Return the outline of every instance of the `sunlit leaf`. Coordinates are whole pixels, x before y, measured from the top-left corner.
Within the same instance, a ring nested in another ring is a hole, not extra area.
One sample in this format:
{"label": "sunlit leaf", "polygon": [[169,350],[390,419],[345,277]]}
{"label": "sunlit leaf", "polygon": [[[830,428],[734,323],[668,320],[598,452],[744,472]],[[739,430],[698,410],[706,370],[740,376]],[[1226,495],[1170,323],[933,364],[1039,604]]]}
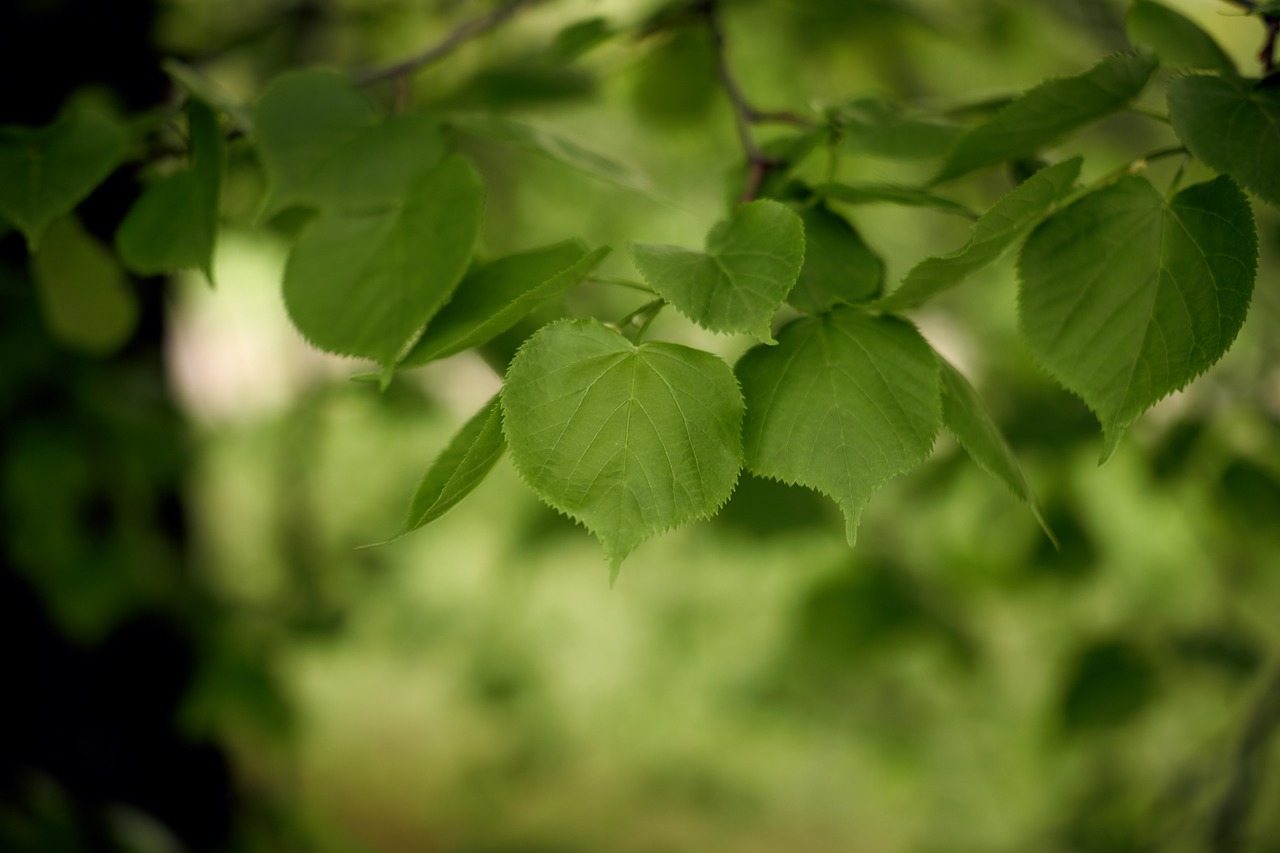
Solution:
{"label": "sunlit leaf", "polygon": [[1148,48],[1156,54],[1164,65],[1174,68],[1180,67],[1213,69],[1232,74],[1236,73],[1235,64],[1211,36],[1190,19],[1164,5],[1148,0],[1136,0],[1129,8],[1126,19],[1126,30],[1130,41],[1134,46]]}
{"label": "sunlit leaf", "polygon": [[884,280],[884,264],[880,257],[866,245],[857,231],[846,219],[822,204],[803,207],[800,213],[804,228],[805,259],[797,281],[786,301],[798,309],[811,313],[819,313],[839,304],[864,302],[879,295]]}
{"label": "sunlit leaf", "polygon": [[481,483],[504,452],[505,446],[502,430],[499,398],[496,394],[482,409],[465,424],[431,466],[421,482],[410,505],[402,533],[418,529],[443,515],[469,494]]}
{"label": "sunlit leaf", "polygon": [[1274,205],[1280,203],[1280,89],[1259,86],[1257,81],[1228,76],[1190,75],[1172,80],[1169,87],[1168,100],[1171,119],[1176,133],[1193,155],[1215,170],[1230,176],[1247,189]]}
{"label": "sunlit leaf", "polygon": [[74,217],[67,216],[55,220],[47,226],[39,248],[32,257],[32,270],[47,328],[53,337],[68,346],[91,353],[105,355],[116,351],[128,340],[137,325],[138,301],[114,255],[81,227]]}

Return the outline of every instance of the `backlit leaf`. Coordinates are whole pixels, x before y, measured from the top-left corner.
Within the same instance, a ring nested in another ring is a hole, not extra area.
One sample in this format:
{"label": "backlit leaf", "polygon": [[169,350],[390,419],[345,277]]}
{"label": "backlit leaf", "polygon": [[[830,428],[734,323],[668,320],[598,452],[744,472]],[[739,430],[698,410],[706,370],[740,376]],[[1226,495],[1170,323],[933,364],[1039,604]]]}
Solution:
{"label": "backlit leaf", "polygon": [[601,541],[614,572],[632,550],[656,533],[694,519],[713,515],[730,495],[741,468],[742,398],[730,367],[713,354],[678,345],[646,342],[638,346],[596,321],[562,321],[544,327],[527,341],[510,365],[502,394],[505,436],[517,471],[545,502],[583,524]]}
{"label": "backlit leaf", "polygon": [[114,255],[83,229],[72,215],[57,219],[48,225],[39,248],[32,257],[32,271],[46,325],[52,337],[71,347],[91,353],[105,355],[116,351],[127,341],[136,327],[138,315],[137,299]]}
{"label": "backlit leaf", "polygon": [[1020,325],[1025,340],[1037,359],[1067,388],[1082,397],[1098,417],[1105,434],[1103,461],[1112,453],[1121,434],[1145,410],[1170,393],[1181,388],[1218,360],[1231,344],[1243,323],[1253,289],[1257,255],[1257,238],[1247,197],[1226,176],[1185,189],[1168,201],[1143,177],[1129,176],[1084,197],[1045,220],[1029,237],[1020,256]]}
{"label": "backlit leaf", "polygon": [[1235,64],[1211,36],[1190,19],[1164,5],[1148,0],[1136,0],[1129,8],[1126,19],[1126,30],[1130,41],[1134,46],[1148,48],[1156,54],[1164,65],[1174,68],[1201,68],[1218,70],[1232,74],[1236,73]]}
{"label": "backlit leaf", "polygon": [[821,203],[800,209],[800,215],[804,226],[805,256],[801,272],[787,300],[794,307],[810,313],[821,313],[837,304],[864,302],[879,295],[884,279],[884,263],[865,243],[858,232],[846,219]]}
{"label": "backlit leaf", "polygon": [[1247,189],[1273,204],[1280,204],[1280,88],[1259,88],[1258,81],[1227,76],[1191,75],[1171,80],[1168,96],[1170,116],[1176,133],[1193,155],[1215,170],[1230,176]]}
{"label": "backlit leaf", "polygon": [[481,483],[504,452],[505,446],[502,431],[499,399],[496,394],[477,414],[470,419],[452,439],[424,476],[411,503],[402,532],[406,533],[419,528],[437,519],[463,499]]}

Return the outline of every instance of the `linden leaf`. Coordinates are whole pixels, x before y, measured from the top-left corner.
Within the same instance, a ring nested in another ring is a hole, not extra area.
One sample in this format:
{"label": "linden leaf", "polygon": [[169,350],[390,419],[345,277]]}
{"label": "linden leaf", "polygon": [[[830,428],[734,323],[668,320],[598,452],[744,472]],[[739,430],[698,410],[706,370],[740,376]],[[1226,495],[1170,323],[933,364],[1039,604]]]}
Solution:
{"label": "linden leaf", "polygon": [[804,207],[800,212],[805,234],[805,257],[801,272],[786,301],[803,312],[820,313],[837,304],[865,302],[880,295],[884,277],[884,262],[865,243],[858,232],[847,219],[822,204]]}
{"label": "linden leaf", "polygon": [[499,399],[496,394],[484,407],[463,426],[432,465],[421,482],[411,503],[401,535],[417,529],[437,519],[463,499],[481,483],[504,452],[505,446],[502,430]]}
{"label": "linden leaf", "polygon": [[804,227],[799,216],[787,206],[773,200],[760,200],[739,206],[729,218],[716,224],[707,235],[705,252],[669,245],[633,243],[631,249],[634,262],[651,287],[686,316],[711,331],[728,333],[745,332],[771,343],[770,321],[796,282],[805,257]]}
{"label": "linden leaf", "polygon": [[1171,67],[1198,68],[1212,69],[1232,74],[1237,72],[1235,64],[1211,36],[1190,19],[1164,5],[1146,0],[1135,0],[1126,15],[1126,30],[1131,44],[1153,50],[1164,65]]}
{"label": "linden leaf", "polygon": [[543,327],[523,345],[508,369],[502,397],[504,431],[516,469],[544,502],[580,522],[601,541],[614,573],[629,553],[654,534],[691,520],[713,515],[731,494],[742,464],[740,433],[744,403],[731,369],[719,358],[706,352],[674,344],[646,342],[638,346],[598,321],[560,321]]}
{"label": "linden leaf", "polygon": [[32,277],[36,285],[46,325],[52,337],[71,347],[97,355],[109,355],[125,344],[136,328],[139,312],[138,300],[115,256],[84,229],[74,216],[66,216],[49,223],[39,248],[31,258]]}
{"label": "linden leaf", "polygon": [[1228,177],[1186,188],[1168,201],[1143,177],[1129,176],[1084,197],[1050,217],[1030,235],[1020,256],[1020,328],[1029,347],[1044,367],[1067,388],[1081,397],[1097,415],[1105,434],[1102,462],[1110,456],[1124,430],[1144,411],[1203,372],[1227,351],[1244,321],[1253,288],[1257,256],[1257,238],[1248,199]]}
{"label": "linden leaf", "polygon": [[1168,96],[1170,116],[1175,132],[1194,156],[1216,171],[1230,176],[1247,189],[1273,204],[1280,204],[1280,89],[1258,87],[1258,81],[1230,76],[1191,75],[1171,80]]}
{"label": "linden leaf", "polygon": [[748,406],[742,435],[748,469],[757,474],[812,488],[837,500],[846,518],[846,536],[853,545],[861,511],[872,494],[889,479],[917,467],[928,456],[941,423],[939,366],[932,350],[911,324],[896,317],[872,317],[848,307],[838,307],[826,316],[799,319],[780,330],[777,347],[756,347],[746,353],[735,368]]}

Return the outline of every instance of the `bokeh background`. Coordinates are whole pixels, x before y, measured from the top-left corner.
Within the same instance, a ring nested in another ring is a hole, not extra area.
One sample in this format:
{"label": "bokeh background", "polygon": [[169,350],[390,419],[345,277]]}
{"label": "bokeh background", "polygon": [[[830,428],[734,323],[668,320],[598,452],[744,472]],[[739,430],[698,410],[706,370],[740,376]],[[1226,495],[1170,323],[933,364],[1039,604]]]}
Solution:
{"label": "bokeh background", "polygon": [[[1280,470],[1280,218],[1256,203],[1263,253],[1253,309],[1238,343],[1208,375],[1146,415],[1101,469],[1099,429],[1083,405],[1036,369],[1016,336],[1013,263],[1007,260],[918,313],[921,330],[981,388],[1022,459],[1062,545],[1055,550],[1023,507],[943,436],[926,466],[876,495],[850,551],[835,506],[819,495],[745,476],[722,515],[650,541],[628,559],[613,590],[597,543],[535,499],[504,459],[474,495],[432,526],[388,545],[420,476],[450,436],[499,387],[499,367],[526,333],[554,315],[624,317],[645,296],[591,281],[492,346],[403,375],[386,392],[350,379],[366,367],[309,350],[286,320],[278,286],[292,222],[257,223],[264,178],[249,144],[233,144],[214,290],[197,276],[134,282],[143,310],[134,338],[111,358],[86,357],[49,336],[15,234],[0,235],[0,714],[0,849],[38,850],[534,853],[732,851],[1280,851]],[[516,146],[473,138],[466,143],[489,185],[483,253],[494,256],[570,237],[616,247],[602,274],[635,279],[625,248],[630,239],[695,245],[738,191],[741,155],[705,37],[694,30],[633,35],[658,5],[647,0],[551,0],[414,78],[411,104],[519,117],[626,164],[607,182]],[[174,55],[200,69],[232,103],[250,105],[275,73],[310,64],[366,69],[412,54],[492,4],[454,0],[8,0],[0,17],[0,123],[41,124],[84,90],[136,113],[172,97],[158,61]],[[874,96],[940,112],[1012,93],[1125,48],[1121,0],[745,0],[723,4],[730,62],[756,106],[805,111]],[[927,210],[878,205],[844,209],[898,280],[919,259],[964,245],[968,221]],[[1173,142],[1162,122],[1127,112],[1072,139],[1051,155],[1085,152],[1087,180]],[[1262,28],[1212,0],[1168,0],[1217,36],[1244,68],[1253,68]],[[117,174],[80,208],[86,227],[108,239],[136,192],[136,166]],[[923,181],[928,166],[858,154],[806,167],[847,180]],[[735,359],[747,343],[708,335],[667,311],[649,337],[692,343]],[[995,172],[949,190],[979,209],[1012,186]],[[586,50],[558,33],[596,16],[616,35]],[[1162,71],[1141,106],[1163,112]],[[1151,166],[1158,185],[1178,166],[1171,159]]]}

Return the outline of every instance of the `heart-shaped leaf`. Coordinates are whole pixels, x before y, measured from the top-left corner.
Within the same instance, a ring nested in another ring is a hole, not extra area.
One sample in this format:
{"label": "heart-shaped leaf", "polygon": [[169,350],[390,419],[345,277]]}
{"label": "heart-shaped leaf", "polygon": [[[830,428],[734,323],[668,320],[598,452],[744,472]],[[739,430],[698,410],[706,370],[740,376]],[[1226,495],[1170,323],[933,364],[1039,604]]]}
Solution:
{"label": "heart-shaped leaf", "polygon": [[119,349],[129,338],[136,327],[139,310],[137,298],[115,256],[86,231],[72,215],[53,220],[46,229],[39,248],[32,257],[31,267],[46,325],[52,337],[72,348],[99,355],[108,355]]}
{"label": "heart-shaped leaf", "polygon": [[800,215],[804,226],[805,246],[805,259],[797,281],[786,301],[801,311],[820,313],[838,304],[865,302],[879,295],[884,279],[884,262],[865,243],[858,232],[847,219],[822,204],[802,208]]}
{"label": "heart-shaped leaf", "polygon": [[1234,74],[1237,70],[1234,63],[1212,37],[1187,17],[1161,4],[1147,0],[1135,0],[1126,15],[1126,30],[1130,41],[1134,46],[1148,48],[1156,54],[1164,65],[1173,68],[1197,68],[1212,69]]}
{"label": "heart-shaped leaf", "polygon": [[1212,168],[1233,178],[1244,187],[1274,205],[1280,204],[1280,90],[1272,87],[1260,88],[1257,81],[1229,76],[1190,75],[1171,80],[1168,95],[1170,116],[1176,133],[1193,155]]}

